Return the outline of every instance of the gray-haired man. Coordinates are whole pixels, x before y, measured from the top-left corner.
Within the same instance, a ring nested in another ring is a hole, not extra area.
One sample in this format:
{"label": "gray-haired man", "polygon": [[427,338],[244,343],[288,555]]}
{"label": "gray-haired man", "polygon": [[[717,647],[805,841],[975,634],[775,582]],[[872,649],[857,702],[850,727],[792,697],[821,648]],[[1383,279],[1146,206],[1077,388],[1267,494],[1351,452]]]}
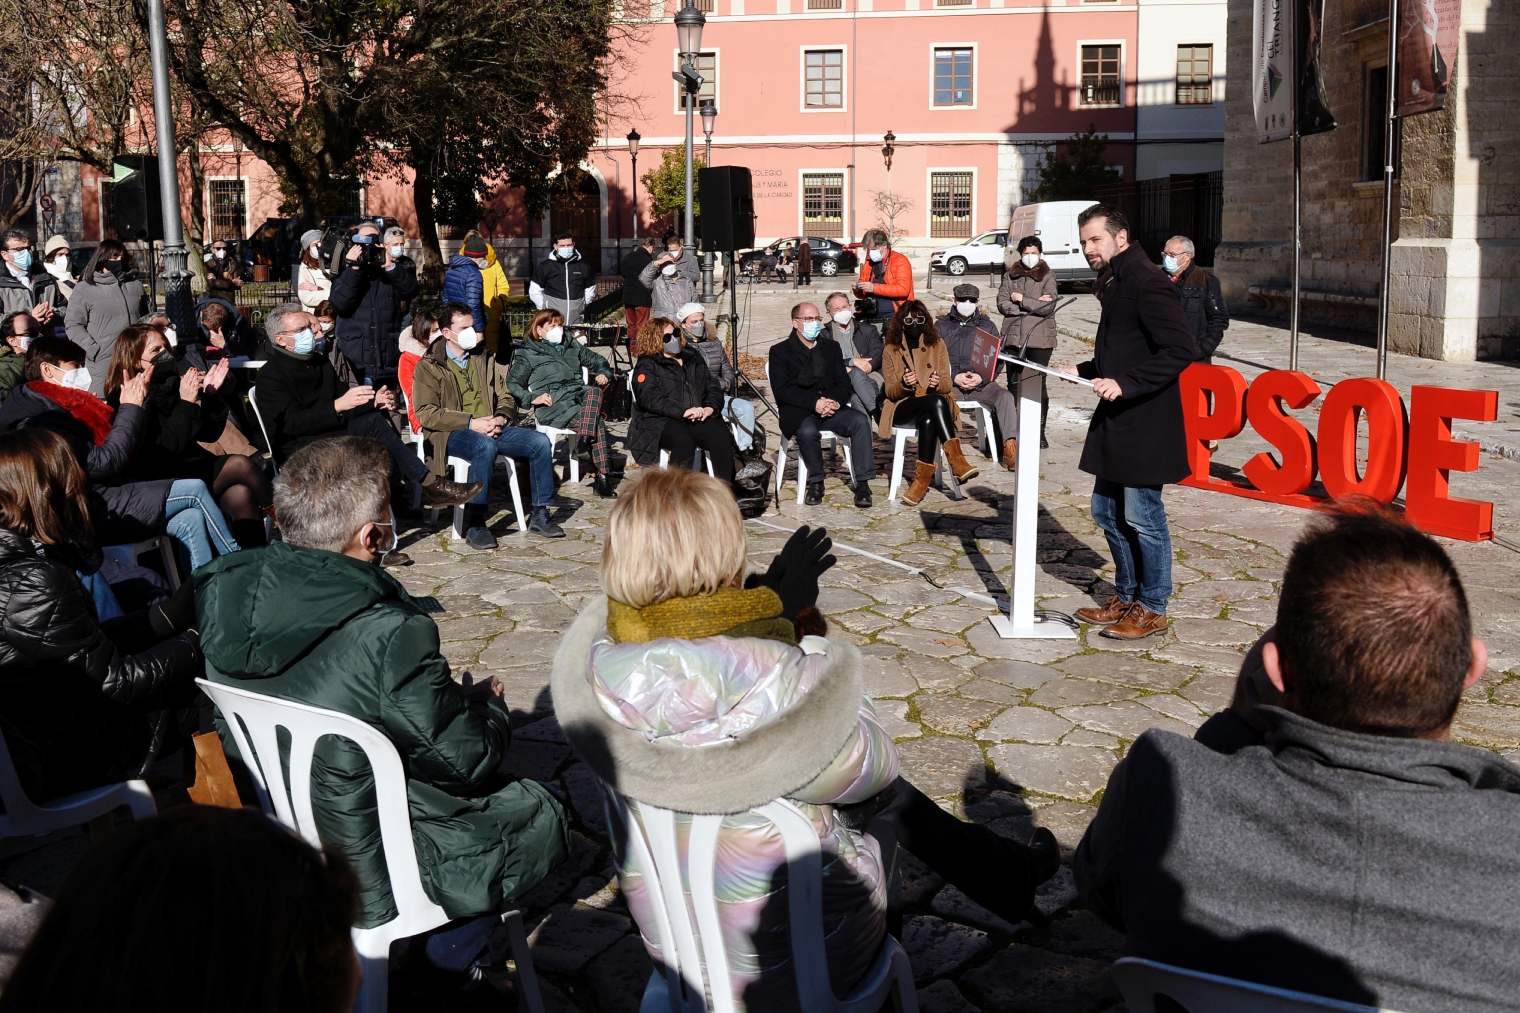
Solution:
{"label": "gray-haired man", "polygon": [[882,371],[883,339],[877,327],[870,322],[856,319],[852,301],[846,293],[836,291],[828,296],[825,303],[829,332],[843,354],[854,395],[850,401],[850,406],[869,415],[874,415],[883,386]]}
{"label": "gray-haired man", "polygon": [[1195,263],[1195,244],[1187,236],[1177,235],[1169,239],[1163,249],[1163,267],[1176,287],[1183,304],[1184,316],[1200,352],[1199,361],[1208,362],[1219,345],[1230,322],[1227,308],[1218,279],[1213,273]]}

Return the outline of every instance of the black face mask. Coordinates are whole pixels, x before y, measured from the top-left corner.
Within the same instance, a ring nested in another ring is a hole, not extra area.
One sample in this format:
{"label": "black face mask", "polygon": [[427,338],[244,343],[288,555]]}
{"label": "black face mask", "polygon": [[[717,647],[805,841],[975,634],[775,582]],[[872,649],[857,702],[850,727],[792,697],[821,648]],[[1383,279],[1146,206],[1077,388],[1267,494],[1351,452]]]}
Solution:
{"label": "black face mask", "polygon": [[103,262],[101,266],[105,271],[119,278],[122,276],[126,269],[125,260],[111,260]]}
{"label": "black face mask", "polygon": [[915,337],[921,336],[926,331],[926,323],[918,320],[911,321],[903,320],[902,329],[904,333],[910,336]]}
{"label": "black face mask", "polygon": [[176,361],[173,354],[170,350],[166,349],[157,354],[152,361],[155,366],[161,367],[172,364]]}

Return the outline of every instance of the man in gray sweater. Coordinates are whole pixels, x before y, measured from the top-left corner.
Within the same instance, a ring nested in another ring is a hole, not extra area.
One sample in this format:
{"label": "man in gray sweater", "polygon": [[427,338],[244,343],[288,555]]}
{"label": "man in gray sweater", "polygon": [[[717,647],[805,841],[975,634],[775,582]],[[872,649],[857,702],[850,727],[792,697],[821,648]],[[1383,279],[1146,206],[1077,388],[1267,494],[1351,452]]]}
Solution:
{"label": "man in gray sweater", "polygon": [[1449,732],[1462,692],[1484,673],[1488,652],[1473,634],[1465,593],[1450,559],[1436,541],[1389,517],[1361,512],[1316,524],[1296,545],[1284,575],[1276,625],[1247,660],[1231,708],[1209,720],[1193,739],[1154,729],[1143,734],[1111,775],[1101,806],[1074,857],[1075,882],[1090,907],[1127,935],[1131,954],[1209,972],[1396,1010],[1513,1010],[1520,993],[1520,932],[1520,770],[1486,750],[1452,743]]}

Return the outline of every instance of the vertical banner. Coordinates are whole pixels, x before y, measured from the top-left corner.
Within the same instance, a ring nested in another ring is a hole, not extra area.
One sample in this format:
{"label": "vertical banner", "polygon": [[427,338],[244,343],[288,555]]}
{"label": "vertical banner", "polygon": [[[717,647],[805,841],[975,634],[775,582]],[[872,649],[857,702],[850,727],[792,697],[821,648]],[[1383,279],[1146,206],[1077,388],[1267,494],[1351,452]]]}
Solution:
{"label": "vertical banner", "polygon": [[1324,87],[1321,60],[1325,0],[1296,0],[1296,45],[1295,64],[1297,86],[1295,90],[1297,126],[1299,136],[1306,136],[1335,129],[1336,122],[1328,107],[1328,102]]}
{"label": "vertical banner", "polygon": [[1292,137],[1294,123],[1293,23],[1295,0],[1253,0],[1252,64],[1253,108],[1260,144]]}
{"label": "vertical banner", "polygon": [[1401,0],[1397,45],[1397,75],[1396,114],[1401,117],[1439,110],[1443,104],[1456,65],[1461,15],[1461,0]]}

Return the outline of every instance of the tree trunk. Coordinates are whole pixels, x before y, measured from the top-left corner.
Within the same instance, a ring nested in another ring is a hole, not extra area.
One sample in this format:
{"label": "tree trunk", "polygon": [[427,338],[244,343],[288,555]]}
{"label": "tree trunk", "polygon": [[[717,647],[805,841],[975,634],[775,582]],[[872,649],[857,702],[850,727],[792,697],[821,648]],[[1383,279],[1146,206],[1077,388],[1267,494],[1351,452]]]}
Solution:
{"label": "tree trunk", "polygon": [[414,166],[413,197],[418,226],[418,233],[422,248],[418,274],[420,290],[434,297],[442,290],[443,263],[434,206],[434,183],[430,157],[425,165]]}
{"label": "tree trunk", "polygon": [[0,193],[6,198],[0,205],[0,231],[10,228],[24,217],[32,207],[36,197],[37,186],[45,169],[40,162],[32,159],[17,159],[0,164]]}

